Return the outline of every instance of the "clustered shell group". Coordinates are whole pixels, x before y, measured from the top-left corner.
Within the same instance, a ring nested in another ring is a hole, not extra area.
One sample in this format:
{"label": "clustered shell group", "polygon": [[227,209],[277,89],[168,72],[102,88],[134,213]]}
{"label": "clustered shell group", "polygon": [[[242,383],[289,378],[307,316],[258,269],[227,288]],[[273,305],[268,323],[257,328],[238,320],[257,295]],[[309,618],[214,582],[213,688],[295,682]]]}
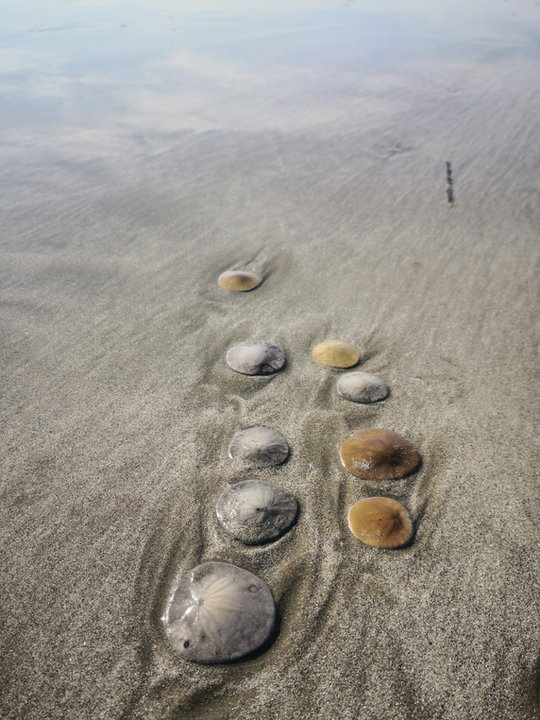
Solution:
{"label": "clustered shell group", "polygon": [[[242,659],[262,649],[269,643],[275,628],[276,608],[270,589],[261,579],[245,569],[223,562],[206,562],[177,577],[163,617],[165,632],[172,647],[183,659],[200,663],[221,663]],[[223,491],[216,502],[216,518],[222,529],[234,539],[247,545],[272,543],[290,530],[297,519],[299,506],[294,493],[267,480],[251,479],[232,484]],[[389,430],[368,427],[356,431],[344,440],[340,449],[341,462],[350,473],[364,480],[384,483],[406,477],[420,468],[421,457],[413,445],[405,438]],[[412,520],[406,508],[395,499],[383,496],[361,498],[348,509],[348,525],[353,535],[364,544],[380,548],[396,549],[410,544],[414,531]],[[276,467],[287,460],[290,450],[287,440],[275,429],[254,425],[237,433],[229,444],[229,456],[233,462],[256,468]],[[225,361],[234,372],[253,376],[268,375],[280,371],[286,364],[285,353],[277,346],[266,341],[250,340],[229,347]],[[375,403],[387,398],[390,391],[386,383],[375,375],[360,370],[340,375],[336,388],[342,399],[357,403]],[[350,343],[329,339],[312,348],[311,355],[314,362],[325,367],[343,369],[354,368],[362,358],[359,350]],[[221,274],[218,280],[220,287],[233,292],[245,292],[258,288],[263,278],[248,271],[230,270]]]}

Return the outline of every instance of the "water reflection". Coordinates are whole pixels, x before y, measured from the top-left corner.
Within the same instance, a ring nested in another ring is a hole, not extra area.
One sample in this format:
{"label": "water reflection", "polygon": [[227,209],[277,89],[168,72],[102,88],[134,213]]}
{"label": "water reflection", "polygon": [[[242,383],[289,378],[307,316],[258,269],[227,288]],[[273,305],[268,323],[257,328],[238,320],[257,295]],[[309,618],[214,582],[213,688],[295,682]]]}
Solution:
{"label": "water reflection", "polygon": [[[454,3],[437,16],[424,1],[408,6],[408,14],[394,12],[397,3],[376,3],[377,11],[361,2],[275,2],[270,10],[246,13],[247,3],[227,2],[185,5],[181,14],[174,3],[161,2],[153,11],[143,2],[64,2],[45,9],[37,2],[25,8],[12,8],[4,23],[0,47],[0,94],[3,110],[0,119],[3,152],[73,158],[108,158],[158,151],[177,134],[206,131],[249,132],[309,132],[331,136],[392,124],[395,118],[421,106],[428,113],[432,102],[446,102],[448,94],[482,93],[487,81],[497,93],[496,70],[488,71],[502,57],[525,58],[530,45],[528,20],[540,12],[536,5],[511,4],[488,17],[471,16],[465,24]],[[517,6],[522,17],[512,18]]]}

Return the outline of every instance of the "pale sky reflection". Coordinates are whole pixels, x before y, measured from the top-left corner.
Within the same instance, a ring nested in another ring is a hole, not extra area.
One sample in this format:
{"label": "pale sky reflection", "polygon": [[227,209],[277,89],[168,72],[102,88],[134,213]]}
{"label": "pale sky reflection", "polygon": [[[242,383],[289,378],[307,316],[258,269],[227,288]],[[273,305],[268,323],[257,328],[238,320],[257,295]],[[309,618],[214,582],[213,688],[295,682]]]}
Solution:
{"label": "pale sky reflection", "polygon": [[[198,2],[198,13],[189,15],[189,3],[181,5],[185,14],[176,12],[176,4],[161,1],[149,11],[143,3],[77,1],[51,7],[49,16],[35,3],[28,4],[36,13],[25,18],[18,9],[6,26],[15,31],[0,41],[0,96],[6,109],[0,120],[0,151],[11,157],[17,148],[21,154],[69,159],[110,158],[156,151],[187,131],[344,133],[380,122],[387,124],[420,101],[444,100],[446,93],[482,90],[482,72],[489,72],[491,51],[519,52],[531,42],[517,22],[510,26],[510,12],[499,37],[493,32],[496,22],[486,23],[484,35],[475,33],[472,21],[450,43],[444,23],[433,20],[433,5],[424,17],[425,1],[407,5],[408,14],[391,15],[399,3],[377,2],[377,9],[391,14],[365,13],[374,3],[322,1],[316,4],[303,2],[263,3],[257,10],[266,12],[264,22],[243,14],[245,2]],[[470,64],[459,65],[459,53],[476,53],[476,75],[471,76]]]}

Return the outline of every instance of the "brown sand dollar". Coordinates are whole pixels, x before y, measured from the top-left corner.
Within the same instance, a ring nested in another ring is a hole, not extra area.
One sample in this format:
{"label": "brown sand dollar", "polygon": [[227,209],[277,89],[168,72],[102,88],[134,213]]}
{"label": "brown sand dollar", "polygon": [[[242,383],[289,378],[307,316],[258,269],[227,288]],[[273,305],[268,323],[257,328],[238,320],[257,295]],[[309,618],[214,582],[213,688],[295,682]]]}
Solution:
{"label": "brown sand dollar", "polygon": [[348,343],[336,340],[327,340],[316,345],[311,352],[313,361],[318,364],[329,367],[344,368],[348,368],[354,366],[359,362],[361,355],[358,349]]}
{"label": "brown sand dollar", "polygon": [[421,459],[419,454],[411,443],[406,439],[391,431],[378,428],[374,429],[365,429],[357,431],[344,440],[341,446],[340,453],[342,464],[353,474],[363,479],[387,481],[402,478],[416,470],[420,463]]}
{"label": "brown sand dollar", "polygon": [[348,518],[349,527],[353,534],[362,542],[372,546],[387,548],[397,548],[402,547],[410,541],[413,531],[413,525],[409,514],[405,507],[397,501],[387,497],[372,497],[358,501],[349,509]]}
{"label": "brown sand dollar", "polygon": [[257,287],[262,281],[260,277],[253,273],[247,271],[233,270],[222,272],[218,279],[218,284],[223,288],[230,291],[241,292],[249,291]]}

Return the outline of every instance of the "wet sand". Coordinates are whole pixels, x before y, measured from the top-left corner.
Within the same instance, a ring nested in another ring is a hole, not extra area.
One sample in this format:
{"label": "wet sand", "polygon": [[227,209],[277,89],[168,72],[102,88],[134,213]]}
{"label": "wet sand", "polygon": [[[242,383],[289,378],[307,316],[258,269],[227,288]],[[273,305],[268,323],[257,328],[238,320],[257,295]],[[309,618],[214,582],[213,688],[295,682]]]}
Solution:
{"label": "wet sand", "polygon": [[[507,42],[481,53],[473,31],[433,66],[422,57],[373,73],[348,45],[338,45],[350,22],[340,9],[333,41],[322,48],[338,47],[338,64],[325,74],[288,79],[281,97],[273,84],[242,94],[235,84],[228,99],[210,91],[198,109],[216,128],[148,129],[143,111],[119,133],[118,117],[104,121],[98,138],[61,131],[62,124],[40,120],[8,129],[0,178],[2,192],[2,494],[0,528],[2,560],[2,717],[204,720],[303,719],[386,720],[532,720],[537,717],[540,626],[537,571],[539,558],[535,360],[536,346],[540,167],[533,151],[540,106],[536,90],[539,62],[523,25],[507,26]],[[183,662],[168,647],[159,621],[174,575],[206,560],[230,561],[259,575],[270,586],[280,612],[277,639],[266,652],[246,662],[208,667]],[[295,492],[302,508],[294,529],[267,547],[245,546],[226,535],[214,516],[214,504],[226,485],[252,477],[268,479]],[[423,454],[422,469],[405,479],[382,485],[352,477],[339,463],[339,444],[348,433],[364,427],[386,427],[409,438]],[[416,539],[404,550],[381,550],[360,544],[347,528],[347,508],[362,497],[382,494],[398,499],[412,514]],[[392,388],[388,400],[370,406],[348,403],[334,389],[341,372],[313,364],[309,349],[329,337],[351,342],[364,352],[359,369],[381,376]],[[292,447],[285,465],[251,471],[235,468],[226,453],[234,433],[259,423],[281,431]],[[287,353],[284,371],[262,379],[234,374],[224,362],[228,347],[247,338],[272,341]],[[236,267],[264,275],[264,283],[251,293],[228,293],[216,284],[221,271]],[[250,28],[264,58],[283,48],[281,35],[267,37]],[[452,161],[455,206],[447,206],[446,161]],[[306,97],[287,94],[308,84]]]}

